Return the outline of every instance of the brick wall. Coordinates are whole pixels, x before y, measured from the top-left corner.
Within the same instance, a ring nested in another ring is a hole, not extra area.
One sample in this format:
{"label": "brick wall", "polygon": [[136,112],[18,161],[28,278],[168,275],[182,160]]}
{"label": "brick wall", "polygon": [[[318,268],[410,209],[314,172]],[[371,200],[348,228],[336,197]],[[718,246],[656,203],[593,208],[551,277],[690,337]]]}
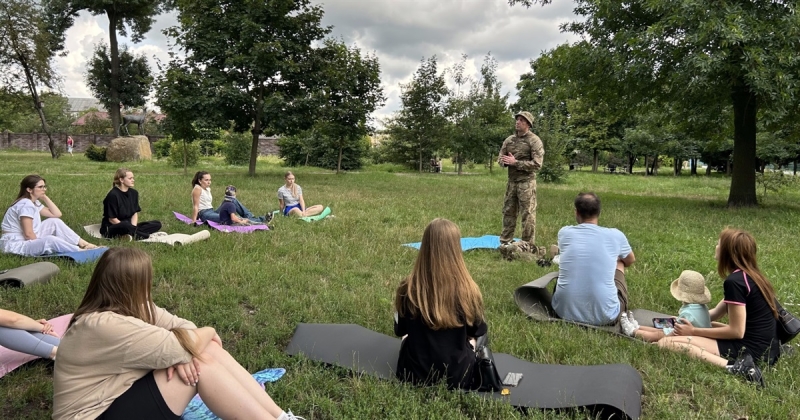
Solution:
{"label": "brick wall", "polygon": [[[0,150],[15,148],[26,150],[48,152],[48,138],[46,134],[40,133],[32,133],[28,134],[18,133],[2,132],[0,135]],[[74,153],[82,153],[92,144],[102,147],[106,147],[115,136],[108,134],[76,134],[72,136],[74,143]],[[278,155],[279,149],[277,145],[277,138],[274,137],[260,138],[258,149],[259,155]],[[61,145],[64,151],[66,151],[66,144],[67,134],[61,133],[51,134],[56,145]],[[165,136],[160,136],[148,135],[152,150],[152,143],[161,140]]]}

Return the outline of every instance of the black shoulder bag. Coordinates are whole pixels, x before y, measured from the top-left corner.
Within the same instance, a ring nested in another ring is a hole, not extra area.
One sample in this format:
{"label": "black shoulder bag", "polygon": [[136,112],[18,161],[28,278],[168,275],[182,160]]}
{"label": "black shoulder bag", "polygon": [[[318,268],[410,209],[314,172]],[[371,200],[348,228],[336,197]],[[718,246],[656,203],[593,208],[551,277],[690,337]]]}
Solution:
{"label": "black shoulder bag", "polygon": [[488,346],[488,341],[487,334],[476,338],[476,357],[477,361],[473,378],[473,389],[480,392],[500,392],[503,388],[501,379],[496,367],[492,353]]}
{"label": "black shoulder bag", "polygon": [[800,321],[793,315],[784,308],[782,306],[776,299],[776,308],[778,313],[778,317],[776,320],[776,328],[777,336],[781,343],[787,343],[797,336],[800,332]]}

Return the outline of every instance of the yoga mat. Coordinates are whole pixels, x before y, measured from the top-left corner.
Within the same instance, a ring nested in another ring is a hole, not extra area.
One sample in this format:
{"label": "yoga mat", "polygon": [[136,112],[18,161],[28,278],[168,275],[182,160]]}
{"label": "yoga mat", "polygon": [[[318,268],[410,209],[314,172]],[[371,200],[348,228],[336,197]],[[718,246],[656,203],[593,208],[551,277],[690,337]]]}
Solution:
{"label": "yoga mat", "polygon": [[[207,230],[202,230],[191,235],[178,233],[172,234],[168,234],[164,232],[158,232],[151,234],[150,238],[138,241],[140,242],[149,243],[161,243],[173,246],[177,244],[179,245],[183,245],[208,239],[211,233]],[[101,239],[106,239],[100,233],[100,224],[94,224],[92,225],[84,226],[84,230],[93,237]]]}
{"label": "yoga mat", "polygon": [[320,220],[325,218],[330,215],[333,211],[329,207],[325,207],[325,209],[319,215],[306,217],[301,217],[301,220],[303,220],[307,222],[311,222]]}
{"label": "yoga mat", "polygon": [[266,224],[250,225],[225,225],[221,224],[208,220],[207,222],[209,226],[216,230],[228,233],[232,232],[241,233],[251,233],[260,230],[269,230],[269,228]]}
{"label": "yoga mat", "polygon": [[49,279],[58,274],[60,270],[58,266],[50,262],[38,262],[20,267],[7,270],[0,270],[0,286],[9,286],[21,288],[25,286],[29,286],[38,283],[46,283]]}
{"label": "yoga mat", "polygon": [[[461,238],[461,243],[462,251],[467,251],[473,249],[497,249],[500,245],[500,237],[493,235],[485,235],[481,237],[469,237]],[[421,242],[416,242],[414,243],[408,243],[402,245],[420,250]],[[515,238],[516,241],[520,240]]]}
{"label": "yoga mat", "polygon": [[[539,321],[557,321],[575,324],[590,328],[596,329],[619,334],[626,337],[621,331],[619,325],[598,326],[571,321],[564,320],[558,317],[551,304],[552,300],[552,294],[548,286],[552,282],[558,277],[558,272],[551,272],[542,277],[517,288],[514,293],[514,297],[517,305],[529,318]],[[653,317],[672,317],[672,315],[668,315],[655,312],[644,309],[632,309],[634,317],[640,325],[651,326]]]}
{"label": "yoga mat", "polygon": [[[0,378],[24,364],[37,359],[37,356],[27,354],[14,351],[1,346],[0,347]],[[66,329],[73,314],[68,314],[49,320],[58,336],[62,337]]]}
{"label": "yoga mat", "polygon": [[99,247],[95,249],[62,253],[50,254],[37,257],[40,258],[63,258],[79,264],[91,263],[99,259],[106,250],[108,250],[108,247]]}
{"label": "yoga mat", "polygon": [[172,211],[174,212],[173,213],[178,220],[192,226],[198,226],[203,224],[203,222],[199,221],[192,221],[189,217],[177,212]]}
{"label": "yoga mat", "polygon": [[[483,397],[502,400],[516,407],[546,409],[560,409],[584,407],[603,418],[616,418],[638,419],[641,414],[642,378],[632,366],[623,364],[586,366],[570,366],[537,364],[522,360],[509,355],[495,352],[494,356],[498,372],[503,379],[509,372],[522,373],[523,377],[518,386],[507,388],[511,394],[505,396],[498,393],[476,393]],[[393,378],[400,347],[400,339],[387,336],[354,324],[301,324],[297,326],[293,337],[286,350],[289,355],[303,355],[309,359],[350,369],[384,379]]]}
{"label": "yoga mat", "polygon": [[[194,396],[185,410],[181,418],[184,420],[215,420],[219,418],[209,410],[198,394]],[[274,382],[280,379],[285,374],[286,370],[282,368],[269,368],[252,374],[253,378],[264,388],[264,384],[268,382]]]}

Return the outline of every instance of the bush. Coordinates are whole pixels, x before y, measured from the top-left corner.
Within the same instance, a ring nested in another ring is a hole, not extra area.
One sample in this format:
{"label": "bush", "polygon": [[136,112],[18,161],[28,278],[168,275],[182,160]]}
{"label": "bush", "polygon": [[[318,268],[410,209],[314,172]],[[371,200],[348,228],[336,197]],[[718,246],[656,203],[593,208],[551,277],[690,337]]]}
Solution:
{"label": "bush", "polygon": [[172,142],[170,138],[164,138],[164,139],[157,141],[152,144],[153,153],[155,158],[166,158],[170,156],[170,150],[172,146]]}
{"label": "bush", "polygon": [[86,150],[84,154],[89,160],[95,161],[102,162],[106,161],[106,148],[97,146],[92,143]]}
{"label": "bush", "polygon": [[171,145],[169,159],[172,166],[179,167],[184,167],[184,144],[186,148],[186,166],[188,167],[197,165],[200,154],[200,148],[198,144],[192,143],[175,142]]}
{"label": "bush", "polygon": [[215,156],[223,154],[226,145],[224,141],[218,140],[205,139],[198,142],[200,150],[200,154],[203,156]]}
{"label": "bush", "polygon": [[245,133],[229,133],[223,136],[223,140],[225,144],[224,150],[225,162],[230,165],[247,165],[249,162],[252,143],[252,136]]}
{"label": "bush", "polygon": [[[335,170],[338,164],[339,148],[334,141],[324,136],[317,135],[312,132],[308,132],[300,135],[283,137],[277,141],[280,148],[280,155],[288,166],[297,166],[308,165]],[[352,141],[345,145],[342,151],[342,170],[351,170],[360,169],[363,163],[362,158],[367,156],[370,145],[367,137]]]}
{"label": "bush", "polygon": [[567,172],[564,166],[560,164],[551,162],[545,162],[537,175],[537,179],[543,182],[548,183],[558,183],[563,182],[566,178]]}

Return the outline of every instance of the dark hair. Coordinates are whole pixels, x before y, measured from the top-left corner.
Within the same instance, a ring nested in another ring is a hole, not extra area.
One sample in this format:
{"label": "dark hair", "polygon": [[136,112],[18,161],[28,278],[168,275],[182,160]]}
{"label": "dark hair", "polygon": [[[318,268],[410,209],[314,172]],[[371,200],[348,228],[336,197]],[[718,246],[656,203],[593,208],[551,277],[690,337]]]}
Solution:
{"label": "dark hair", "polygon": [[591,219],[599,216],[601,211],[601,203],[599,197],[592,192],[584,193],[583,192],[578,194],[574,202],[575,208],[579,216],[583,219]]}
{"label": "dark hair", "polygon": [[39,181],[46,181],[41,176],[34,174],[24,177],[20,183],[20,189],[18,194],[15,200],[12,205],[24,198],[30,198],[31,194],[26,189],[34,189]]}
{"label": "dark hair", "polygon": [[192,186],[196,185],[200,185],[199,183],[200,181],[204,176],[209,174],[208,172],[204,171],[198,171],[194,176],[192,182]]}

